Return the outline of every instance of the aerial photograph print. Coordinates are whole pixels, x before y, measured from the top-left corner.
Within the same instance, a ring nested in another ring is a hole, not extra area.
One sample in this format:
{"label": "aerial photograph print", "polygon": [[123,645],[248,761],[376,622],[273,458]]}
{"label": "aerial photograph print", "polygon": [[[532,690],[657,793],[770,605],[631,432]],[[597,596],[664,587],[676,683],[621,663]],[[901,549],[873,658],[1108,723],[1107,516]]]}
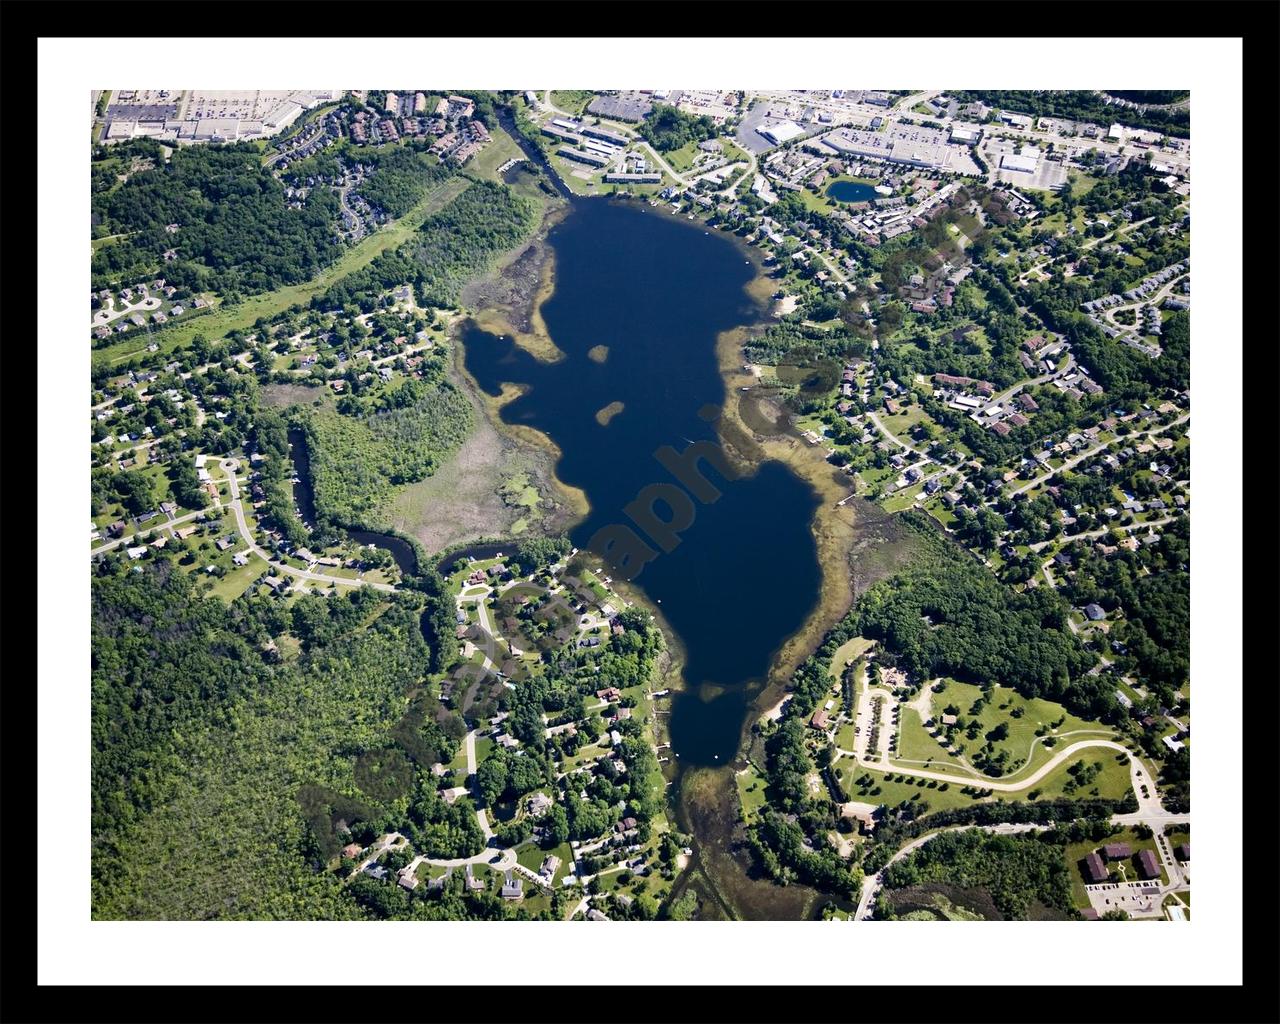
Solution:
{"label": "aerial photograph print", "polygon": [[754,88],[747,63],[725,89],[466,89],[432,75],[391,88],[201,89],[179,80],[88,93],[91,275],[89,452],[91,508],[91,919],[111,921],[762,921],[871,923],[928,922],[1191,922],[1190,552],[1191,90],[981,90],[950,88],[938,64],[911,90],[837,86],[846,71],[815,69],[794,89]]}

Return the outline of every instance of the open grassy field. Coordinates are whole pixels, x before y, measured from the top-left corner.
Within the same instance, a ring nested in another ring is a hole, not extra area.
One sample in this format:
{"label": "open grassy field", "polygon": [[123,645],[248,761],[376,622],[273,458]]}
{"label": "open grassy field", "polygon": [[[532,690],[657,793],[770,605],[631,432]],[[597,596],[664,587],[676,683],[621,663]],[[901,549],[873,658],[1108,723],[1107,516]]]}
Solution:
{"label": "open grassy field", "polygon": [[747,768],[740,772],[735,772],[735,777],[740,805],[744,819],[749,822],[763,809],[766,803],[765,794],[765,780],[754,764],[749,762]]}
{"label": "open grassy field", "polygon": [[498,168],[511,159],[524,157],[524,153],[507,131],[496,124],[491,131],[491,142],[465,166],[465,172],[488,180],[499,181]]}
{"label": "open grassy field", "polygon": [[93,352],[93,364],[118,363],[142,352],[154,340],[166,354],[190,342],[197,333],[217,340],[232,330],[249,328],[260,318],[269,318],[295,305],[305,305],[344,277],[365,267],[381,254],[406,242],[430,215],[437,212],[468,188],[471,182],[464,177],[451,177],[432,190],[402,218],[361,240],[327,269],[309,281],[253,296],[232,307],[216,308],[212,312],[175,327],[149,335],[139,335]]}
{"label": "open grassy field", "polygon": [[903,441],[915,447],[918,443],[910,436],[910,432],[922,423],[936,424],[921,405],[917,403],[901,409],[898,414],[889,414],[881,409],[876,412],[876,416],[886,429]]}
{"label": "open grassy field", "polygon": [[[962,786],[952,783],[937,783],[931,787],[929,780],[896,781],[904,777],[857,765],[851,758],[841,758],[836,764],[837,773],[851,800],[875,804],[897,805],[905,800],[913,803],[926,802],[930,812],[968,806],[975,801],[960,790]],[[866,786],[859,786],[855,780],[870,778]],[[888,781],[888,775],[894,775],[895,781]]]}
{"label": "open grassy field", "polygon": [[874,646],[875,641],[862,637],[854,637],[838,648],[832,656],[829,667],[830,674],[838,680],[842,677],[846,665],[856,659]]}
{"label": "open grassy field", "polygon": [[234,568],[221,578],[214,581],[210,593],[228,603],[233,601],[244,593],[254,581],[268,568],[268,564],[257,556],[251,554],[247,563],[243,566]]}
{"label": "open grassy field", "polygon": [[[1128,759],[1117,760],[1116,752],[1106,749],[1099,749],[1093,752],[1084,751],[1070,762],[1059,766],[1035,787],[1039,794],[1038,799],[1049,800],[1062,797],[1080,799],[1096,796],[1105,799],[1121,799],[1132,787]],[[1079,763],[1101,766],[1099,772],[1089,783],[1075,787],[1071,792],[1066,791],[1073,779],[1070,768]]]}
{"label": "open grassy field", "polygon": [[1007,751],[1006,772],[1001,778],[1014,781],[1017,775],[1030,772],[1050,758],[1054,751],[1035,735],[1038,729],[1045,728],[1045,736],[1054,738],[1054,745],[1092,738],[1114,738],[1113,731],[1099,723],[1086,721],[1068,713],[1060,704],[1042,699],[1026,699],[1008,687],[998,686],[993,688],[991,701],[985,703],[976,714],[973,709],[983,693],[976,685],[947,680],[943,692],[932,694],[932,715],[938,720],[948,706],[955,706],[962,722],[978,721],[978,737],[970,740],[962,730],[957,732],[959,750],[971,759],[987,741],[987,735],[1003,722],[1009,728],[1006,738],[991,740],[994,756]]}
{"label": "open grassy field", "polygon": [[550,95],[552,105],[559,109],[575,115],[581,115],[596,93],[591,90],[552,90]]}
{"label": "open grassy field", "polygon": [[881,502],[883,508],[888,512],[897,512],[912,507],[923,489],[923,484],[916,484],[893,493]]}
{"label": "open grassy field", "polygon": [[918,712],[911,708],[904,707],[900,714],[897,755],[895,759],[918,767],[927,765],[932,768],[954,766],[962,770],[967,770],[959,760],[947,752],[944,748],[925,728]]}

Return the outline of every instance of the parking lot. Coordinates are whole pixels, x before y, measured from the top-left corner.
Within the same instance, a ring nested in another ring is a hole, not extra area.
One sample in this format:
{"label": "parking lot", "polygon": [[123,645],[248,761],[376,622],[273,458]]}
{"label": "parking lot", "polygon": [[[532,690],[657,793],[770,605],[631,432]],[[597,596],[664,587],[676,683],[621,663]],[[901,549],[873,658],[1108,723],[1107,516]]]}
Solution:
{"label": "parking lot", "polygon": [[1132,918],[1153,917],[1163,917],[1162,904],[1163,895],[1158,884],[1154,882],[1132,882],[1128,883],[1103,883],[1086,885],[1086,890],[1092,907],[1101,915],[1117,909],[1126,911]]}
{"label": "parking lot", "polygon": [[1019,187],[1048,191],[1060,187],[1066,180],[1069,172],[1062,161],[1047,159],[1045,153],[1041,152],[1033,172],[1027,172],[1000,167],[1000,156],[1017,152],[1024,144],[1021,139],[1016,142],[1002,139],[989,139],[982,145],[982,156],[995,173],[998,180]]}

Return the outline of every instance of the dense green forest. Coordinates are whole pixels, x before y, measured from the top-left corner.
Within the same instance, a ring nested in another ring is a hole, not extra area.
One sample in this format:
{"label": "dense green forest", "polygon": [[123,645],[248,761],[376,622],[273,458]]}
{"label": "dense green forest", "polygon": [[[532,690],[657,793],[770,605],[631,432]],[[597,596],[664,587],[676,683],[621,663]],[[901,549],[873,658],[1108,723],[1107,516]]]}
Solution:
{"label": "dense green forest", "polygon": [[1181,137],[1189,137],[1190,110],[1151,110],[1141,114],[1138,110],[1110,105],[1098,92],[1089,90],[988,90],[962,91],[951,92],[952,97],[963,103],[981,101],[995,108],[1036,116],[1049,116],[1108,125],[1118,120],[1127,125]]}
{"label": "dense green forest", "polygon": [[[387,830],[400,830],[419,852],[438,857],[469,856],[485,845],[472,805],[465,797],[450,805],[439,796],[429,763],[453,759],[466,728],[460,716],[443,708],[424,677],[431,659],[419,625],[421,597],[411,593],[389,599],[366,589],[341,597],[304,596],[290,607],[273,598],[244,597],[231,604],[199,596],[190,580],[162,555],[135,574],[114,555],[100,562],[93,583],[93,918],[100,920],[131,919],[492,919],[530,917],[529,911],[505,904],[492,892],[464,893],[461,871],[442,890],[414,892],[362,875],[343,886],[345,870],[328,871],[339,838],[367,843]],[[663,794],[655,757],[644,741],[627,739],[619,751],[631,771],[616,795],[631,794],[636,814],[660,810]],[[645,662],[656,649],[643,623],[637,623],[632,649],[617,656]],[[413,856],[404,850],[386,856],[386,866],[395,870]],[[299,651],[281,658],[286,641]],[[557,897],[551,915],[564,916]]]}
{"label": "dense green forest", "polygon": [[996,681],[1015,688],[1026,698],[1041,697],[1063,703],[1069,710],[1086,717],[1113,720],[1119,713],[1113,692],[1098,677],[1086,674],[1095,661],[1068,629],[1064,600],[1046,587],[1018,593],[1003,585],[967,553],[946,542],[913,512],[901,517],[921,538],[928,553],[894,577],[874,585],[860,598],[851,616],[855,634],[882,641],[890,655],[917,681],[943,675],[980,683]]}
{"label": "dense green forest", "polygon": [[[884,884],[888,891],[931,882],[947,883],[963,888],[982,888],[990,895],[995,905],[1006,919],[1026,920],[1033,904],[1038,903],[1068,917],[1076,917],[1072,904],[1070,876],[1062,846],[1029,837],[1013,835],[995,835],[976,829],[942,833],[884,871]],[[877,906],[877,917],[892,917],[892,901],[882,898]]]}
{"label": "dense green forest", "polygon": [[[211,290],[222,294],[262,292],[309,279],[339,255],[333,232],[339,209],[338,198],[326,188],[312,191],[301,210],[289,209],[282,185],[262,165],[259,150],[250,144],[189,146],[174,150],[166,163],[155,149],[150,168],[131,173],[125,182],[93,193],[92,206],[96,234],[128,234],[128,238],[94,251],[91,276],[94,289],[132,283],[161,273],[171,284],[197,291]],[[119,161],[119,154],[100,148],[94,158]],[[178,258],[165,262],[162,253],[176,248]],[[178,226],[174,234],[166,229],[171,223]]]}
{"label": "dense green forest", "polygon": [[1110,612],[1123,609],[1124,618],[1114,626],[1108,636],[1118,645],[1117,660],[1124,672],[1135,674],[1169,706],[1176,704],[1174,695],[1189,678],[1189,636],[1190,524],[1185,516],[1167,525],[1157,543],[1139,547],[1136,551],[1118,550],[1108,559],[1088,545],[1077,543],[1068,548],[1075,567],[1063,587],[1064,596],[1079,607],[1094,601]]}
{"label": "dense green forest", "polygon": [[[304,597],[291,610],[269,598],[242,598],[231,606],[197,595],[191,580],[162,555],[134,574],[109,557],[99,565],[92,589],[92,674],[93,914],[96,919],[343,918],[362,916],[357,906],[342,895],[335,877],[317,871],[318,854],[296,798],[300,786],[318,783],[353,793],[353,761],[360,750],[377,745],[405,708],[408,689],[422,678],[428,658],[413,594],[390,602],[366,590],[341,598]],[[304,646],[296,660],[280,662],[270,643],[288,633]]]}
{"label": "dense green forest", "polygon": [[679,149],[691,142],[701,142],[714,138],[717,132],[714,120],[706,115],[698,116],[684,113],[674,106],[663,104],[655,104],[639,127],[639,133],[657,150],[664,153]]}
{"label": "dense green forest", "polygon": [[1103,90],[1109,95],[1136,103],[1154,105],[1167,105],[1186,101],[1190,96],[1190,92],[1186,90],[1163,90],[1149,89],[1147,90]]}
{"label": "dense green forest", "polygon": [[318,516],[348,525],[376,525],[373,515],[394,486],[419,480],[431,474],[463,442],[471,427],[471,407],[466,397],[446,380],[428,381],[409,379],[393,392],[400,404],[357,416],[343,415],[329,409],[309,409],[301,415],[310,457],[312,483]]}
{"label": "dense green forest", "polygon": [[[369,178],[358,188],[367,201],[383,210],[393,218],[401,217],[416,205],[426,194],[428,190],[451,176],[454,169],[426,152],[405,146],[376,151],[371,155],[375,162],[375,169]],[[369,157],[362,153],[352,153],[363,161]]]}

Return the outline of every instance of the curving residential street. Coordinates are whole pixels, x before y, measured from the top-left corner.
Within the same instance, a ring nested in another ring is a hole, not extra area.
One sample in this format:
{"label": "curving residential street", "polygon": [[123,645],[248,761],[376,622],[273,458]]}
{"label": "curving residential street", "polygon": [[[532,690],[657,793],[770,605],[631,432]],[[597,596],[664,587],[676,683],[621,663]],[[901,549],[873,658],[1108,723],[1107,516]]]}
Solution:
{"label": "curving residential street", "polygon": [[1011,497],[1039,486],[1063,471],[1070,469],[1091,456],[1095,455],[1121,440],[1128,441],[1161,433],[1188,420],[1191,412],[1187,412],[1170,423],[1159,427],[1104,442],[1066,461],[1062,465],[1041,476],[1036,478],[1009,492]]}
{"label": "curving residential street", "polygon": [[366,586],[385,592],[395,592],[396,588],[389,584],[329,576],[298,569],[273,560],[270,554],[256,544],[245,517],[239,491],[239,486],[235,473],[239,463],[234,458],[221,461],[221,466],[227,475],[230,498],[229,505],[232,509],[236,519],[238,531],[252,552],[272,566],[278,571],[293,577],[315,582],[349,586]]}

